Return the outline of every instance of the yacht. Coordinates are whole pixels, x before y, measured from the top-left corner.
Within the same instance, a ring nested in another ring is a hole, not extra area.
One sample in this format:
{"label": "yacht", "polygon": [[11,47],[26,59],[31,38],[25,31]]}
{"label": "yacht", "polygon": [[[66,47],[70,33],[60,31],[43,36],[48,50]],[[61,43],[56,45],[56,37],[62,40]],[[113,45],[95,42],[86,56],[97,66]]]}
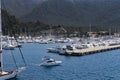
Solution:
{"label": "yacht", "polygon": [[43,60],[43,62],[38,66],[56,66],[61,64],[62,62],[63,61],[58,61],[54,59],[48,57],[44,57]]}

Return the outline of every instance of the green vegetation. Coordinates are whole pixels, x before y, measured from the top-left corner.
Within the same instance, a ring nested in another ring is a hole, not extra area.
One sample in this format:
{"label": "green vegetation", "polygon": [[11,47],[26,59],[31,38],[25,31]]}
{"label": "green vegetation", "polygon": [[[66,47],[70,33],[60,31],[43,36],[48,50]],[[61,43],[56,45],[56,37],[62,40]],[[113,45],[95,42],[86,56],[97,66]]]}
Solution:
{"label": "green vegetation", "polygon": [[[2,26],[3,30],[3,34],[6,35],[10,35],[10,34],[14,35],[12,34],[23,35],[41,35],[42,33],[42,31],[50,30],[50,28],[53,29],[59,28],[55,31],[56,33],[53,34],[58,34],[58,32],[60,27],[64,28],[67,32],[65,33],[69,35],[72,34],[82,35],[85,34],[90,31],[90,26],[73,26],[57,25],[52,25],[54,24],[50,25],[43,23],[39,22],[41,21],[31,22],[22,22],[14,16],[11,15],[6,12],[8,11],[2,10],[2,18],[3,28]],[[109,31],[110,28],[111,30],[111,32],[118,32],[119,28],[119,26],[117,27],[108,27],[100,26],[102,27],[98,26],[91,26],[91,31],[94,32],[105,31]],[[59,34],[63,34],[61,33],[59,33]]]}
{"label": "green vegetation", "polygon": [[24,22],[26,23],[19,21],[19,20],[14,17],[16,16],[11,16],[11,15],[6,12],[8,11],[2,10],[2,22],[3,28],[2,26],[4,36],[5,35],[16,34],[20,35],[21,34],[27,35],[34,34],[41,31],[42,30],[44,30],[48,28],[49,26],[43,23],[38,22],[40,21],[34,22]]}

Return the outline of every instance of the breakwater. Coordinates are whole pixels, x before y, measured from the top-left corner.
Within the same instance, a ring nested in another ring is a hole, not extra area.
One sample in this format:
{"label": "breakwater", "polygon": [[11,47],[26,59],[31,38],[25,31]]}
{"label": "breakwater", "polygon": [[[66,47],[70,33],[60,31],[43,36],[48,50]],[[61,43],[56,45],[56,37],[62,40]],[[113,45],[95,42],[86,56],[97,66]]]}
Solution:
{"label": "breakwater", "polygon": [[86,55],[93,54],[101,52],[113,50],[118,49],[120,49],[120,45],[113,45],[111,46],[99,46],[90,48],[82,49],[68,50],[66,50],[66,54],[60,54],[62,55],[66,55],[77,56],[81,56]]}

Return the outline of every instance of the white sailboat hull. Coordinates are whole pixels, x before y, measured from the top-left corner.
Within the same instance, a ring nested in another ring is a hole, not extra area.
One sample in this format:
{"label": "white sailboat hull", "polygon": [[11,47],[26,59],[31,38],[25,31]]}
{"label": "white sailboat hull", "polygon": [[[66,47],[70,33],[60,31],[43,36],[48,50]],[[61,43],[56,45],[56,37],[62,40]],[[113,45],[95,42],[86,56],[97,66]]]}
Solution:
{"label": "white sailboat hull", "polygon": [[15,72],[10,73],[12,74],[5,75],[0,77],[0,80],[5,80],[10,79],[16,77],[17,73],[18,72],[13,71]]}
{"label": "white sailboat hull", "polygon": [[4,75],[0,76],[0,80],[5,80],[13,78],[15,78],[17,75],[18,74],[22,71],[26,69],[26,67],[22,67],[18,69],[17,69],[12,72],[8,74],[5,74],[9,72],[2,72],[3,74]]}

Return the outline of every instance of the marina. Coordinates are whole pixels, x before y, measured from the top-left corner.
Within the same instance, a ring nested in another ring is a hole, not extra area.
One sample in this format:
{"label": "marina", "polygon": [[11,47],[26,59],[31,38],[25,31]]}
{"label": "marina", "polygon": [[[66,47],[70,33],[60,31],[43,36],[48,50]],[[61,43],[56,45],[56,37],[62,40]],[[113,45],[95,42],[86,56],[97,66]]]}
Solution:
{"label": "marina", "polygon": [[[24,71],[19,74],[16,78],[10,80],[35,80],[33,79],[40,80],[38,79],[47,80],[71,80],[69,79],[76,80],[96,80],[96,79],[100,80],[104,79],[105,80],[107,79],[116,80],[119,78],[115,75],[119,76],[119,71],[120,63],[119,65],[120,55],[120,39],[119,37],[109,36],[104,36],[106,37],[90,38],[81,38],[77,37],[67,38],[61,39],[66,41],[58,42],[59,38],[53,38],[53,40],[50,40],[49,38],[47,43],[43,43],[41,44],[42,41],[47,39],[41,38],[32,37],[28,38],[17,38],[18,43],[22,46],[20,47],[16,47],[15,45],[11,43],[12,46],[14,46],[14,49],[7,49],[7,50],[3,48],[3,53],[4,51],[3,58],[4,64],[4,69],[7,70],[14,70],[16,67],[17,66],[22,66],[24,63],[23,59],[22,61],[22,56],[20,56],[19,51],[18,53],[19,48],[23,51],[23,54],[27,64],[27,70]],[[6,45],[8,41],[6,38],[6,36],[4,36],[2,40],[3,43],[2,46]],[[13,42],[14,43],[16,43],[16,41],[14,37],[10,37],[9,35],[9,40]],[[16,63],[12,60],[11,52],[13,52],[14,58],[15,56]],[[43,60],[43,56],[44,58],[46,56],[50,56],[50,58],[47,58]],[[17,65],[15,66],[13,66],[15,64]],[[85,55],[87,56],[82,56]],[[63,73],[64,71],[64,75]]]}
{"label": "marina", "polygon": [[[80,57],[76,56],[63,56],[56,54],[52,54],[47,52],[46,48],[59,45],[63,45],[59,43],[53,44],[47,44],[29,43],[24,43],[23,45],[22,43],[22,48],[21,48],[24,54],[24,56],[26,60],[28,68],[23,72],[18,75],[16,79],[11,79],[14,80],[41,80],[39,79],[46,80],[72,80],[70,79],[75,80],[109,80],[107,79],[114,80],[119,80],[120,74],[119,76],[120,64],[119,65],[120,58],[120,49],[107,51],[105,52],[100,52],[100,54],[96,54],[85,56]],[[42,58],[45,56],[50,56],[55,59],[63,61],[61,62],[63,63],[59,66],[47,67],[40,66],[38,65],[42,62]],[[8,53],[11,51],[7,50],[3,50],[4,54],[4,61],[6,61],[4,69],[9,70],[14,68],[13,66],[14,62],[11,59],[11,55]],[[17,62],[19,65],[23,65],[23,63],[21,63],[21,60],[19,54],[16,53],[14,54],[16,58],[17,60],[18,58]],[[16,47],[14,51],[14,52],[18,52]],[[10,67],[7,67],[8,66]]]}
{"label": "marina", "polygon": [[120,12],[119,7],[120,1],[118,0],[113,1],[111,0],[80,0],[0,0],[0,80],[120,80],[120,24],[119,26],[120,18]]}

